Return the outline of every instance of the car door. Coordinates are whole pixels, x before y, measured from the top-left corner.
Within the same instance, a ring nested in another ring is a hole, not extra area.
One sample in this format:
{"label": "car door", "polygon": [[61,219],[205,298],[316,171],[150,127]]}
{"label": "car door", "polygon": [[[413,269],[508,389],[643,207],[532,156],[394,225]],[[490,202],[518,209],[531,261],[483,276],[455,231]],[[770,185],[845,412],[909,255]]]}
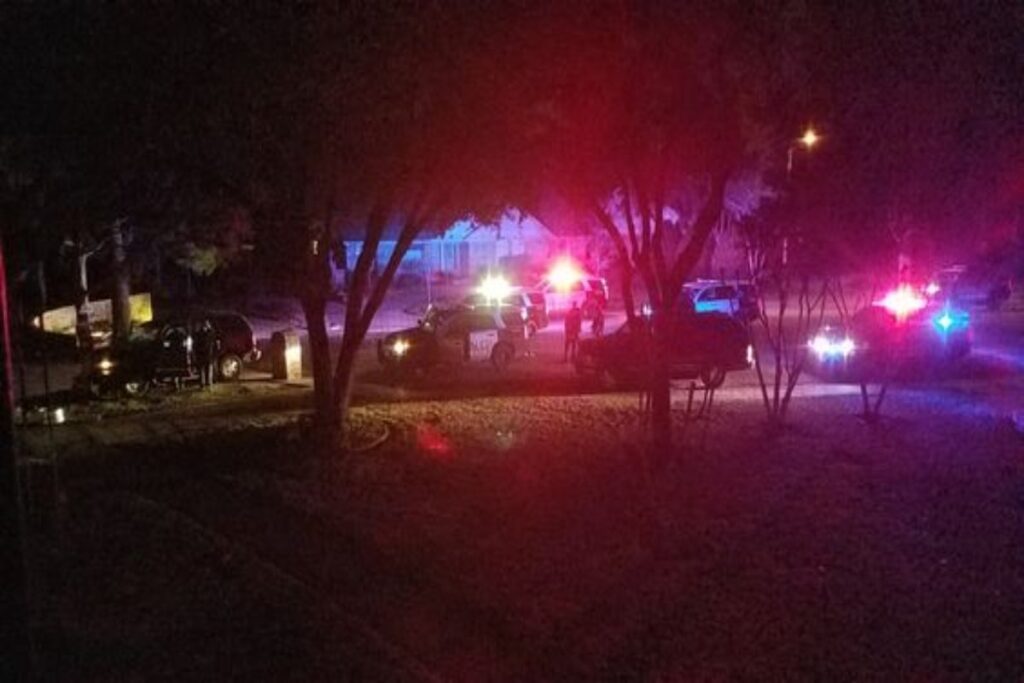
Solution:
{"label": "car door", "polygon": [[503,327],[495,317],[493,311],[475,311],[468,321],[468,333],[466,337],[466,349],[465,356],[467,360],[476,361],[489,360],[492,351],[499,338],[499,329]]}
{"label": "car door", "polygon": [[185,324],[171,324],[163,328],[160,334],[156,368],[158,372],[169,374],[187,374],[190,364],[191,350],[191,337]]}
{"label": "car door", "polygon": [[440,324],[436,333],[439,357],[439,361],[443,364],[459,364],[464,361],[467,349],[466,344],[469,328],[469,321],[473,311],[466,310],[453,313]]}

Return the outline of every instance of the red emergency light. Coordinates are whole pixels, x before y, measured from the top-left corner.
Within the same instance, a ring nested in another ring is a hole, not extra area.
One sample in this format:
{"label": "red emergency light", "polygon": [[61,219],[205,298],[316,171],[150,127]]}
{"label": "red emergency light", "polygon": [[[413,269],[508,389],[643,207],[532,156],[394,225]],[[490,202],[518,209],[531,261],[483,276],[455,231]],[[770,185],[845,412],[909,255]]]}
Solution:
{"label": "red emergency light", "polygon": [[546,279],[552,286],[561,291],[568,291],[573,285],[581,280],[583,276],[582,272],[574,262],[567,258],[562,258],[554,264],[548,273]]}

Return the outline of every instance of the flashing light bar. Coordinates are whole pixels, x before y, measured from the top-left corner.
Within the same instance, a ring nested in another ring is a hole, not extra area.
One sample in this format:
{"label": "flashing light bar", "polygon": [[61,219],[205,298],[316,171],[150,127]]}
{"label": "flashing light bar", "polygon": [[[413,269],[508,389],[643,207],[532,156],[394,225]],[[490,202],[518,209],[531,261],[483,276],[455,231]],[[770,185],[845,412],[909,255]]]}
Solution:
{"label": "flashing light bar", "polygon": [[507,279],[499,275],[495,276],[488,274],[477,288],[477,292],[485,298],[489,302],[499,302],[511,292],[511,287]]}
{"label": "flashing light bar", "polygon": [[909,287],[905,285],[889,292],[880,300],[876,304],[885,308],[899,318],[904,318],[926,307],[927,301],[915,292]]}
{"label": "flashing light bar", "polygon": [[566,291],[577,282],[582,279],[582,272],[570,259],[564,258],[554,264],[548,273],[547,280],[558,290]]}

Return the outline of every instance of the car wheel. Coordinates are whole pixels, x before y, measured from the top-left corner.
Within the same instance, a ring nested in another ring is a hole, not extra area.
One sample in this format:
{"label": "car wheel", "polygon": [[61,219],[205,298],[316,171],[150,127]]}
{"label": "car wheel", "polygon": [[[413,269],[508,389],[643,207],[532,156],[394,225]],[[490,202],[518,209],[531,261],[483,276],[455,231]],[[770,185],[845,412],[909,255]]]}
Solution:
{"label": "car wheel", "polygon": [[235,381],[240,378],[242,370],[242,360],[237,354],[229,353],[220,357],[217,369],[219,378],[223,381]]}
{"label": "car wheel", "polygon": [[491,361],[493,365],[497,370],[502,371],[506,369],[513,359],[514,351],[510,345],[506,344],[497,344],[492,351],[491,357]]}
{"label": "car wheel", "polygon": [[726,370],[719,365],[712,365],[704,366],[699,373],[701,381],[705,388],[712,389],[716,389],[721,386],[724,382],[726,375]]}
{"label": "car wheel", "polygon": [[137,381],[129,381],[124,383],[123,387],[124,394],[130,397],[140,397],[145,395],[150,388],[151,384],[149,381],[143,380]]}

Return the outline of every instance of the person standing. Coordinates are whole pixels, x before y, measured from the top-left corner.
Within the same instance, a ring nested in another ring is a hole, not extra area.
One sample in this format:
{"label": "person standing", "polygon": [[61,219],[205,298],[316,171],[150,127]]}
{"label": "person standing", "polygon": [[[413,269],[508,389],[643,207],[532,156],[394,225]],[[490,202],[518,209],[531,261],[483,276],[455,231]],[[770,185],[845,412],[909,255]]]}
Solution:
{"label": "person standing", "polygon": [[573,302],[571,309],[566,314],[564,324],[565,340],[563,362],[567,362],[570,360],[575,360],[582,326],[582,313],[577,302]]}
{"label": "person standing", "polygon": [[605,320],[603,310],[603,306],[599,305],[595,307],[591,325],[591,330],[594,337],[599,337],[603,336]]}
{"label": "person standing", "polygon": [[209,321],[204,319],[200,324],[194,336],[194,353],[200,376],[200,383],[203,388],[211,387],[214,382],[214,368],[219,342],[216,334]]}

